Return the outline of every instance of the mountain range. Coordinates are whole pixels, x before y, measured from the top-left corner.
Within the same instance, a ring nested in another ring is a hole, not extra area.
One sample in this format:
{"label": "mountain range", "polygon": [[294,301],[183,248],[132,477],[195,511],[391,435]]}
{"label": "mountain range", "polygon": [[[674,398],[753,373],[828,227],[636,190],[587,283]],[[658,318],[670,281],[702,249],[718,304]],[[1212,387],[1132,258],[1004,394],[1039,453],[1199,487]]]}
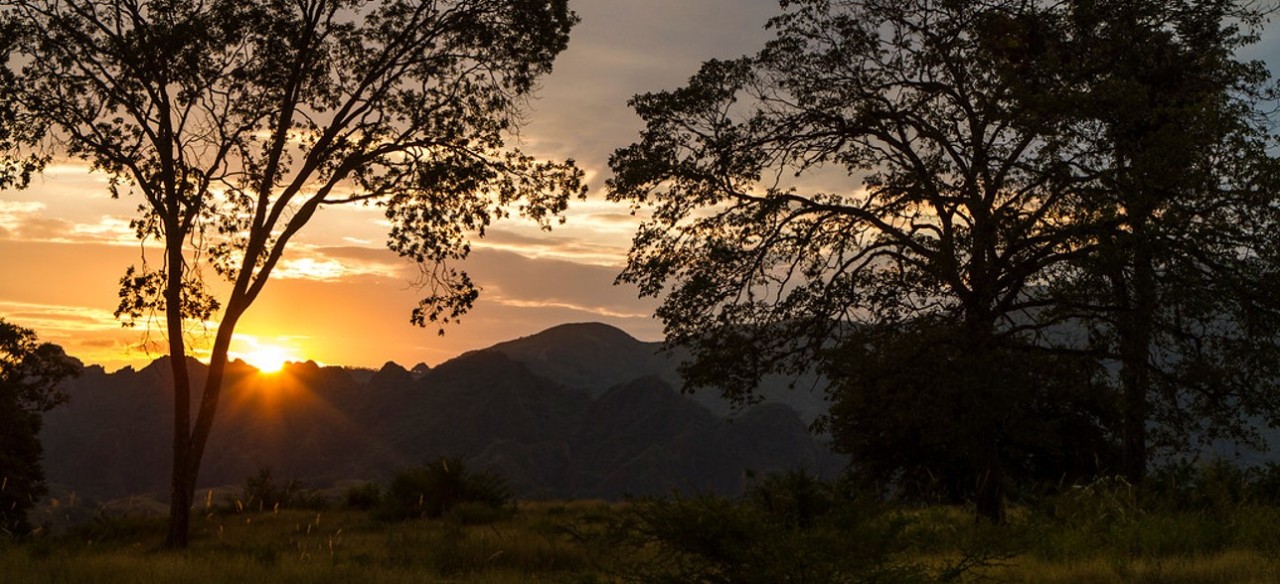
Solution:
{"label": "mountain range", "polygon": [[[733,409],[711,390],[682,395],[677,366],[683,354],[660,352],[660,343],[644,343],[607,324],[567,324],[463,355],[432,368],[388,363],[379,370],[322,367],[312,362],[288,364],[279,374],[263,375],[247,364],[233,362],[201,474],[201,488],[237,484],[262,468],[321,487],[350,479],[385,481],[398,470],[442,456],[463,457],[472,467],[498,472],[521,497],[594,498],[668,494],[675,490],[739,494],[754,473],[801,468],[829,476],[843,465],[823,441],[808,431],[808,424],[826,408],[820,394],[789,387],[788,379],[769,379],[760,390],[766,401],[746,409]],[[46,415],[42,439],[49,482],[85,497],[108,499],[145,494],[167,497],[172,417],[171,372],[167,356],[139,370],[128,368],[112,373],[92,365],[64,386],[72,401]],[[204,365],[191,361],[198,385],[206,370]]]}

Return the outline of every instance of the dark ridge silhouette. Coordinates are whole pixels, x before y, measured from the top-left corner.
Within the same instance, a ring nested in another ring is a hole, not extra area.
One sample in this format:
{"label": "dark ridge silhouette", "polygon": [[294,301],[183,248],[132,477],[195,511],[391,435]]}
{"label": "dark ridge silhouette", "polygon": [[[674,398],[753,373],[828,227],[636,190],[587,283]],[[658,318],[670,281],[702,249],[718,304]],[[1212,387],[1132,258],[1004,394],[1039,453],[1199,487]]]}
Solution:
{"label": "dark ridge silhouette", "polygon": [[680,384],[675,362],[659,353],[661,343],[646,343],[636,339],[620,329],[601,323],[572,323],[554,327],[533,335],[497,344],[486,350],[500,352],[524,364],[533,372],[567,386],[588,390],[597,395],[615,385],[648,375],[655,375],[674,385]]}
{"label": "dark ridge silhouette", "polygon": [[[613,497],[693,490],[735,494],[742,491],[747,471],[763,472],[802,467],[830,475],[841,466],[792,409],[779,403],[757,406],[727,420],[680,393],[654,369],[675,370],[671,360],[627,361],[656,348],[607,325],[570,325],[460,356],[434,368],[416,367],[412,372],[393,362],[376,371],[293,363],[266,377],[245,363],[232,364],[224,403],[199,483],[202,488],[239,483],[265,466],[275,475],[325,484],[348,479],[384,480],[397,470],[441,455],[466,457],[476,468],[499,471],[525,497]],[[87,497],[110,499],[148,493],[162,500],[167,492],[171,398],[167,357],[138,370],[127,368],[108,374],[100,367],[87,367],[80,378],[64,384],[73,401],[49,414],[42,434],[50,483]],[[192,361],[192,373],[202,379],[206,366]],[[603,366],[614,362],[623,374]]]}
{"label": "dark ridge silhouette", "polygon": [[[664,353],[661,342],[644,342],[615,327],[601,323],[574,323],[557,326],[536,334],[497,344],[487,350],[499,351],[528,366],[533,372],[564,385],[588,390],[598,395],[606,389],[645,376],[655,376],[679,390],[684,386],[677,368],[688,356],[687,352],[679,349]],[[814,375],[798,380],[770,375],[757,390],[764,403],[781,403],[796,411],[807,425],[828,411],[828,405]],[[690,393],[691,398],[718,416],[734,416],[735,409],[713,389],[707,388]]]}

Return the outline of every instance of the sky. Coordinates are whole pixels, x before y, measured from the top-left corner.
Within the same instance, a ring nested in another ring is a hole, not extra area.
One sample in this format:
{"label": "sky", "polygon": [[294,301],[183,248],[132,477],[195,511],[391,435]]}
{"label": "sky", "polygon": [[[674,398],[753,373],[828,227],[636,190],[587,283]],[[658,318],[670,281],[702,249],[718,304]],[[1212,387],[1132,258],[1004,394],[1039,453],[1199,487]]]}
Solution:
{"label": "sky", "polygon": [[[499,223],[475,244],[471,258],[462,265],[483,289],[473,310],[439,336],[435,327],[417,328],[408,319],[421,294],[413,286],[418,269],[385,249],[386,222],[377,208],[332,208],[322,211],[307,227],[239,327],[231,353],[247,358],[273,352],[277,357],[336,365],[376,367],[391,359],[406,366],[423,362],[433,366],[460,353],[538,332],[561,323],[598,321],[612,324],[643,340],[660,340],[663,328],[652,316],[657,300],[638,297],[635,288],[614,284],[638,222],[625,206],[605,201],[608,155],[635,140],[642,124],[625,103],[635,93],[679,87],[708,58],[732,58],[758,50],[769,37],[762,25],[778,11],[776,0],[571,0],[570,6],[581,18],[568,47],[536,94],[518,145],[525,151],[549,159],[574,158],[585,171],[590,189],[587,200],[572,202],[564,224],[548,233],[517,219]],[[114,317],[119,279],[128,265],[138,262],[140,249],[128,225],[139,199],[109,199],[105,176],[91,175],[80,162],[59,160],[25,191],[0,191],[0,297],[0,317],[35,330],[43,341],[55,342],[83,361],[113,369],[144,364],[162,355],[162,326],[124,328]],[[1268,34],[1244,55],[1280,64],[1280,35]],[[213,330],[192,336],[197,350],[210,344]]]}
{"label": "sky", "polygon": [[[633,94],[678,87],[708,58],[732,58],[756,51],[768,38],[762,24],[778,10],[776,0],[571,0],[570,7],[582,18],[550,76],[543,78],[517,145],[525,151],[549,159],[574,158],[585,172],[590,189],[586,201],[572,201],[564,223],[545,233],[531,223],[514,219],[497,223],[475,246],[471,258],[461,265],[483,289],[474,309],[439,336],[435,327],[417,328],[408,319],[421,294],[413,287],[418,268],[385,249],[386,222],[378,208],[328,208],[305,228],[261,295],[238,326],[231,354],[249,359],[270,352],[291,360],[310,360],[333,365],[377,367],[390,359],[406,366],[422,362],[433,366],[461,353],[537,332],[565,322],[606,322],[644,340],[661,340],[662,325],[651,316],[658,302],[639,298],[634,287],[613,285],[638,223],[626,206],[605,201],[608,154],[636,140],[642,124],[625,103]],[[118,282],[127,267],[138,262],[141,250],[128,225],[140,198],[110,199],[105,176],[92,174],[77,160],[56,160],[24,191],[0,191],[0,297],[0,318],[35,330],[42,341],[55,342],[86,363],[104,365],[108,370],[143,365],[163,354],[164,326],[126,328],[112,315],[118,302]],[[212,343],[213,329],[192,335],[197,356]]]}

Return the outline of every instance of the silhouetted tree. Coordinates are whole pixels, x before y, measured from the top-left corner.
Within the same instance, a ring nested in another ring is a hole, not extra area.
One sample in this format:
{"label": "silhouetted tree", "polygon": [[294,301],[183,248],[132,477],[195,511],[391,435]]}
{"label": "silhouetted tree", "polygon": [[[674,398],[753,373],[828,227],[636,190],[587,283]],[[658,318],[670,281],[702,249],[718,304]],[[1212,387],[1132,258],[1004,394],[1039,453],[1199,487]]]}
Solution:
{"label": "silhouetted tree", "polygon": [[13,94],[17,88],[14,73],[8,65],[9,56],[14,46],[16,28],[10,23],[0,20],[0,189],[25,186],[33,172],[41,166],[42,158],[24,150],[41,137],[40,127],[27,119],[20,119],[20,111],[13,102]]}
{"label": "silhouetted tree", "polygon": [[[174,377],[175,409],[169,545],[186,545],[189,511],[201,460],[218,407],[233,330],[268,281],[290,241],[325,205],[378,204],[391,222],[388,247],[422,264],[427,297],[413,312],[414,323],[451,322],[468,309],[478,295],[472,280],[449,264],[468,255],[470,238],[518,204],[519,213],[547,226],[584,187],[574,163],[540,162],[504,144],[519,125],[526,97],[566,44],[575,18],[563,0],[310,0],[300,1],[28,0],[3,3],[3,20],[19,29],[15,53],[25,59],[13,99],[20,110],[49,125],[53,144],[109,176],[112,195],[133,194],[143,198],[133,225],[140,240],[159,242],[162,258],[130,268],[123,280],[118,315],[134,320],[162,313]],[[186,359],[189,322],[218,319],[207,379],[192,420],[191,382]],[[230,282],[228,294],[216,299],[204,285],[210,270]]]}
{"label": "silhouetted tree", "polygon": [[66,401],[67,396],[56,388],[64,378],[78,374],[79,366],[56,345],[38,342],[35,332],[0,319],[0,530],[12,534],[25,532],[28,528],[27,513],[47,490],[41,459],[42,450],[39,438],[43,413]]}
{"label": "silhouetted tree", "polygon": [[1090,88],[1065,103],[1082,138],[1076,165],[1097,179],[1077,205],[1072,221],[1097,223],[1094,253],[1075,258],[1059,281],[1063,288],[1057,314],[1088,326],[1091,349],[1118,366],[1125,474],[1132,483],[1142,482],[1153,447],[1184,448],[1194,439],[1229,438],[1256,443],[1258,423],[1275,423],[1280,406],[1280,301],[1273,290],[1280,270],[1274,236],[1280,221],[1280,168],[1270,152],[1276,146],[1273,121],[1266,112],[1277,97],[1265,63],[1239,60],[1239,49],[1257,40],[1256,30],[1264,14],[1251,3],[1228,0],[1091,0],[1074,2],[1059,41],[1074,57],[1055,64],[1058,83]]}
{"label": "silhouetted tree", "polygon": [[[1050,352],[1038,347],[1006,344],[989,355],[991,361],[979,367],[963,361],[968,337],[951,323],[922,319],[915,322],[865,328],[842,345],[838,360],[845,367],[834,377],[829,424],[834,449],[849,454],[855,462],[853,474],[904,500],[957,503],[972,499],[978,482],[973,453],[983,449],[972,429],[993,423],[1001,428],[1000,463],[1012,485],[1040,489],[1047,485],[1072,485],[1090,481],[1119,469],[1119,417],[1109,376],[1100,363],[1088,355]],[[999,382],[982,395],[967,391],[976,372],[987,372]]]}
{"label": "silhouetted tree", "polygon": [[[1235,60],[1260,13],[1235,1],[919,2],[799,0],[770,22],[777,36],[755,57],[706,63],[685,89],[638,96],[631,103],[648,124],[640,142],[614,154],[610,196],[648,213],[620,280],[639,284],[643,294],[666,296],[659,310],[672,343],[692,348],[685,379],[747,401],[762,374],[817,368],[831,380],[837,415],[845,449],[883,463],[861,432],[875,432],[906,452],[972,480],[979,514],[998,520],[1005,472],[1041,474],[1021,463],[1031,454],[1084,473],[1090,449],[1105,464],[1119,433],[1126,473],[1139,480],[1148,458],[1147,429],[1179,445],[1190,436],[1248,438],[1256,419],[1274,420],[1278,410],[1275,294],[1277,213],[1272,127],[1259,105],[1271,98],[1264,66]],[[1081,438],[1068,452],[1059,449],[1072,434]],[[909,465],[890,463],[885,473],[907,472]]]}
{"label": "silhouetted tree", "polygon": [[1088,251],[1089,242],[1066,218],[1079,180],[1060,159],[1072,138],[1046,109],[1022,107],[1020,89],[1006,80],[1011,60],[1038,56],[1029,31],[1042,19],[1041,7],[1028,2],[826,1],[783,2],[785,13],[768,23],[777,35],[759,54],[732,61],[708,61],[684,89],[636,96],[631,104],[647,123],[641,142],[614,153],[610,197],[651,213],[640,229],[620,280],[638,284],[643,294],[666,296],[658,311],[671,343],[690,347],[694,360],[683,369],[690,384],[719,386],[730,396],[746,400],[762,375],[772,372],[797,373],[816,366],[831,375],[859,364],[840,362],[847,352],[833,351],[864,327],[906,326],[922,319],[946,323],[963,339],[946,358],[966,373],[942,380],[955,386],[946,394],[976,405],[1014,400],[964,424],[973,445],[964,452],[976,481],[975,495],[980,515],[1001,521],[1004,482],[1001,450],[1007,441],[1003,415],[1034,394],[1032,386],[1009,387],[996,359],[1037,324],[1024,315],[1041,307],[1040,287],[1046,268]]}

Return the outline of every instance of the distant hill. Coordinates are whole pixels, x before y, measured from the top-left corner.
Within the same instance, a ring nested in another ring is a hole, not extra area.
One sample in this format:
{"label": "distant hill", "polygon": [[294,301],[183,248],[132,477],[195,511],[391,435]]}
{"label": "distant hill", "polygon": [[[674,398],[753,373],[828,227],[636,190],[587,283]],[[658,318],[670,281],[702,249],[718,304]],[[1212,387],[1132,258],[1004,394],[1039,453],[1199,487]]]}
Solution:
{"label": "distant hill", "polygon": [[[678,365],[689,357],[687,351],[662,352],[662,343],[639,341],[620,329],[601,323],[574,323],[561,325],[533,335],[495,345],[487,350],[502,352],[527,366],[537,374],[567,386],[587,390],[596,395],[608,388],[645,376],[656,376],[678,390],[684,387],[678,372]],[[806,424],[828,411],[828,405],[813,375],[797,380],[774,376],[766,378],[757,390],[765,403],[783,404],[797,412]],[[730,404],[713,389],[708,388],[689,393],[693,399],[716,415],[729,416],[735,414]]]}
{"label": "distant hill", "polygon": [[[786,404],[759,405],[725,420],[723,401],[709,393],[715,412],[677,391],[676,360],[656,353],[657,343],[643,343],[608,325],[575,323],[471,353],[431,368],[420,365],[409,371],[393,362],[376,371],[292,363],[278,375],[262,376],[245,364],[233,364],[199,484],[209,486],[235,484],[265,466],[276,476],[326,484],[346,479],[387,479],[395,470],[442,455],[466,457],[476,466],[501,472],[523,496],[604,497],[669,493],[673,489],[739,493],[749,473],[802,467],[831,475],[841,464],[807,429],[807,420]],[[109,374],[99,367],[87,367],[80,378],[65,383],[72,402],[47,414],[43,437],[49,481],[85,496],[107,499],[145,493],[167,497],[172,397],[168,359],[163,357],[139,371],[129,368]],[[196,378],[203,378],[205,366],[192,361]]]}

